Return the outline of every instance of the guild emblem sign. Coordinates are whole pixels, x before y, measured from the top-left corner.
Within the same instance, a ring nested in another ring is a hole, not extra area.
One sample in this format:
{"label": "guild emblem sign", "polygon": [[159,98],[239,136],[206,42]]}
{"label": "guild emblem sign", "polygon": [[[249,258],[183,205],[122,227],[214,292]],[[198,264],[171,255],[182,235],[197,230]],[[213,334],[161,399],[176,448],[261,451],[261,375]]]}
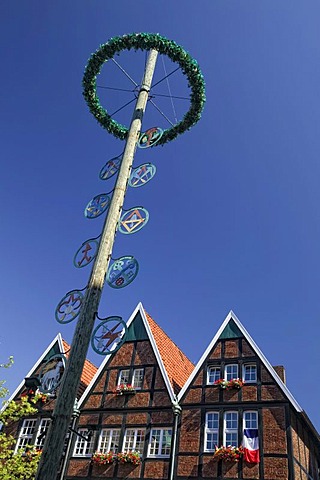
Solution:
{"label": "guild emblem sign", "polygon": [[130,176],[129,182],[128,182],[131,187],[139,187],[144,185],[151,180],[154,176],[156,172],[156,166],[150,163],[146,163],[132,170],[132,172]]}
{"label": "guild emblem sign", "polygon": [[39,379],[41,384],[39,390],[44,393],[54,393],[57,388],[61,382],[62,377],[65,369],[65,358],[63,354],[58,354],[51,357],[46,361],[41,370],[39,375]]}
{"label": "guild emblem sign", "polygon": [[108,208],[110,204],[111,200],[111,198],[107,195],[109,194],[102,194],[95,196],[88,204],[85,209],[84,213],[86,218],[91,219],[97,218],[98,217],[104,213]]}
{"label": "guild emblem sign", "polygon": [[99,324],[93,332],[91,339],[91,344],[94,351],[99,354],[104,355],[116,352],[124,342],[127,330],[126,324],[121,317],[117,316],[108,317]]}
{"label": "guild emblem sign", "polygon": [[159,141],[163,134],[163,130],[161,128],[157,127],[153,127],[149,129],[146,132],[142,133],[138,141],[138,147],[144,149],[144,148],[148,148],[153,146]]}
{"label": "guild emblem sign", "polygon": [[77,251],[74,257],[73,263],[76,268],[82,268],[91,263],[96,256],[98,251],[99,243],[97,240],[98,236],[97,238],[86,240]]}
{"label": "guild emblem sign", "polygon": [[73,290],[66,294],[61,300],[57,306],[55,312],[55,317],[57,321],[62,324],[66,324],[72,321],[79,315],[82,303],[84,298],[82,292],[77,290]]}
{"label": "guild emblem sign", "polygon": [[113,264],[109,268],[107,275],[106,280],[109,286],[116,289],[123,288],[130,284],[136,277],[138,273],[139,269],[139,265],[136,259],[132,256],[124,256],[115,260]]}
{"label": "guild emblem sign", "polygon": [[130,234],[135,233],[144,227],[147,223],[149,219],[149,213],[145,208],[141,207],[134,207],[124,213],[121,217],[119,225],[119,231],[124,234]]}
{"label": "guild emblem sign", "polygon": [[123,156],[123,154],[113,158],[107,162],[101,170],[99,174],[99,178],[102,180],[106,180],[110,178],[117,173],[120,167]]}

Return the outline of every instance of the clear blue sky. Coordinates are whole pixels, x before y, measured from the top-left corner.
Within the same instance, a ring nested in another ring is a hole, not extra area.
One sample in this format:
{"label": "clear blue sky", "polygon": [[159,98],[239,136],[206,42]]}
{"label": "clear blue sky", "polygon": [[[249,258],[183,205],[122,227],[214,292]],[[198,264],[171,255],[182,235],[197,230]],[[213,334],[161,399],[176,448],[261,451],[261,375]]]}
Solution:
{"label": "clear blue sky", "polygon": [[[285,364],[289,388],[318,428],[320,385],[318,379],[320,324],[319,288],[320,278],[319,166],[320,7],[318,0],[222,0],[159,2],[60,0],[55,2],[2,0],[0,8],[1,96],[1,231],[1,362],[13,354],[16,365],[6,373],[8,388],[14,389],[59,330],[70,343],[75,325],[61,326],[54,319],[55,306],[67,291],[86,286],[89,269],[76,270],[72,263],[73,255],[83,241],[100,233],[103,218],[90,221],[83,216],[83,208],[93,196],[111,190],[113,183],[100,181],[97,174],[106,161],[122,152],[123,143],[106,133],[91,116],[82,97],[81,81],[86,62],[92,52],[114,35],[144,31],[160,33],[182,45],[198,60],[206,80],[207,102],[201,122],[189,132],[165,146],[138,152],[134,165],[151,161],[157,165],[157,175],[146,187],[128,191],[125,208],[142,205],[150,211],[149,226],[132,236],[117,235],[114,256],[134,254],[140,263],[140,272],[135,282],[125,289],[116,291],[105,286],[99,316],[120,315],[126,320],[139,301],[192,360],[197,361],[230,309],[234,311],[273,365]],[[113,66],[107,65],[102,81],[105,85],[132,88]],[[141,70],[134,53],[123,57],[127,70],[140,80]],[[171,94],[184,96],[186,89],[184,79],[171,75]],[[117,92],[101,91],[104,106],[112,108],[119,100]],[[129,123],[131,111],[130,107],[121,113],[123,122]],[[175,100],[177,113],[186,108],[182,101]],[[91,351],[88,356],[97,364],[102,359]],[[157,125],[167,127],[165,120],[159,115]],[[159,61],[157,75],[163,76],[163,65]],[[155,126],[151,116],[145,127]],[[164,81],[162,93],[169,93]]]}

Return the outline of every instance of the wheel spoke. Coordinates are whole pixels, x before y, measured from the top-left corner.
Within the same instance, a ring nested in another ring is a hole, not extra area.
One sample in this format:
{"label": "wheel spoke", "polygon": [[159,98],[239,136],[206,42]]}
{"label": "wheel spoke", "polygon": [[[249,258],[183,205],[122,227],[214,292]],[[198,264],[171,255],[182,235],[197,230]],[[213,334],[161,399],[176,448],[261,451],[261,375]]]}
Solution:
{"label": "wheel spoke", "polygon": [[133,93],[135,91],[133,90],[125,89],[113,87],[109,87],[105,86],[97,85],[97,88],[107,89],[111,90],[127,92]]}
{"label": "wheel spoke", "polygon": [[174,125],[170,120],[159,108],[153,101],[151,98],[149,100],[150,102],[158,111],[170,124],[171,126],[175,126]]}
{"label": "wheel spoke", "polygon": [[154,93],[150,98],[162,97],[178,99],[189,100],[191,99],[187,97],[174,96],[170,95],[160,94]]}
{"label": "wheel spoke", "polygon": [[121,66],[114,58],[111,59],[118,67],[127,77],[137,88],[138,85],[132,78]]}
{"label": "wheel spoke", "polygon": [[123,109],[130,104],[136,100],[135,96],[133,99],[128,102],[120,108],[111,114],[110,115],[111,117]]}
{"label": "wheel spoke", "polygon": [[151,89],[153,88],[160,83],[170,76],[178,70],[180,69],[180,66],[178,67],[170,73],[160,80],[153,85],[152,84]]}

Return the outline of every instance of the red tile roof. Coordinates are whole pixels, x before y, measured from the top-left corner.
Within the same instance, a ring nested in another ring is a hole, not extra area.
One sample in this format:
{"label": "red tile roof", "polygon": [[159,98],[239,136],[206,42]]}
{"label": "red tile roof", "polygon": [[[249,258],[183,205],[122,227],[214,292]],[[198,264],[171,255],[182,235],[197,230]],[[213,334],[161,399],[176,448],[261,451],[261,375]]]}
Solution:
{"label": "red tile roof", "polygon": [[194,369],[194,365],[179,348],[158,325],[145,310],[146,317],[163,362],[165,368],[174,391],[177,394],[185,383]]}
{"label": "red tile roof", "polygon": [[[91,381],[95,374],[98,368],[91,362],[87,359],[85,361],[84,368],[82,372],[79,389],[78,394],[78,396],[82,394]],[[63,346],[66,357],[68,358],[71,346],[63,339],[62,340]]]}

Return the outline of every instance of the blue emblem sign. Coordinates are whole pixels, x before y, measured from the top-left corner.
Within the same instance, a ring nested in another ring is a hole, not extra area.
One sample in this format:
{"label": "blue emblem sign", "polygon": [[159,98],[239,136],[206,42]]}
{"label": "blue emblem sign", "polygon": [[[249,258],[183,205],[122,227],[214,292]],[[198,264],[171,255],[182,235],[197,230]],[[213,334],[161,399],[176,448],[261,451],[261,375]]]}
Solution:
{"label": "blue emblem sign", "polygon": [[132,170],[129,181],[129,185],[132,187],[139,187],[144,185],[151,180],[154,176],[156,172],[156,166],[150,163],[146,163]]}
{"label": "blue emblem sign", "polygon": [[62,324],[66,324],[71,322],[73,320],[79,315],[81,306],[84,298],[82,292],[77,290],[73,290],[66,294],[61,300],[57,306],[55,312],[55,317],[57,321]]}
{"label": "blue emblem sign", "polygon": [[82,268],[91,263],[96,256],[98,251],[99,243],[97,239],[98,237],[97,238],[86,240],[77,251],[74,257],[73,263],[76,268]]}
{"label": "blue emblem sign", "polygon": [[51,357],[46,361],[41,370],[39,376],[39,380],[41,385],[39,387],[40,392],[45,393],[54,393],[61,382],[62,378],[65,368],[65,356],[61,354],[58,354]]}
{"label": "blue emblem sign", "polygon": [[130,284],[136,277],[138,273],[139,269],[139,265],[136,259],[132,256],[124,256],[115,260],[114,262],[108,270],[106,280],[109,286],[116,289],[123,288]]}
{"label": "blue emblem sign", "polygon": [[141,148],[146,148],[154,146],[160,139],[161,138],[163,134],[163,130],[161,128],[157,127],[152,127],[145,132],[141,134],[139,139],[138,142],[138,147]]}
{"label": "blue emblem sign", "polygon": [[144,227],[147,223],[149,219],[149,213],[145,208],[141,207],[134,207],[124,213],[121,217],[119,224],[119,231],[124,234],[130,234],[135,233]]}
{"label": "blue emblem sign", "polygon": [[99,324],[93,332],[91,339],[91,344],[94,351],[99,354],[104,355],[116,352],[124,342],[127,331],[126,323],[118,316],[107,317],[107,318]]}
{"label": "blue emblem sign", "polygon": [[101,170],[99,174],[99,178],[102,180],[106,180],[110,178],[117,173],[120,167],[123,156],[123,154],[113,158],[107,162]]}
{"label": "blue emblem sign", "polygon": [[111,200],[111,199],[108,194],[101,194],[96,196],[88,203],[88,204],[85,209],[84,213],[86,217],[86,218],[93,219],[98,217],[104,213],[108,208],[110,204]]}

